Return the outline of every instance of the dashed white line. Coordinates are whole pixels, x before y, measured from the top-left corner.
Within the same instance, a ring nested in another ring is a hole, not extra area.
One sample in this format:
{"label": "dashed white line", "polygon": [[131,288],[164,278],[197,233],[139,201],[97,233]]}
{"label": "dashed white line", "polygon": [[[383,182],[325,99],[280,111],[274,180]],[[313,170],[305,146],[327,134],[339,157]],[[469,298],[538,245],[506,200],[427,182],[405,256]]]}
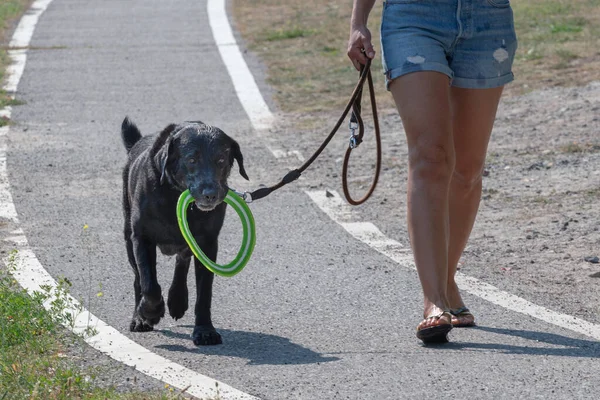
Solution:
{"label": "dashed white line", "polygon": [[[600,340],[600,326],[570,315],[560,313],[535,304],[517,296],[499,289],[476,278],[457,272],[456,280],[460,289],[504,308],[533,317],[562,328]],[[306,191],[307,195],[316,203],[318,207],[334,221],[341,225],[347,232],[403,267],[415,269],[412,254],[398,242],[388,238],[371,223],[356,223],[348,222],[350,212],[349,207],[341,197],[335,191]]]}
{"label": "dashed white line", "polygon": [[278,150],[271,150],[271,151],[277,159],[286,158],[292,156],[296,158],[301,162],[305,162],[305,159],[298,150],[287,150],[289,151],[282,150],[276,149]]}

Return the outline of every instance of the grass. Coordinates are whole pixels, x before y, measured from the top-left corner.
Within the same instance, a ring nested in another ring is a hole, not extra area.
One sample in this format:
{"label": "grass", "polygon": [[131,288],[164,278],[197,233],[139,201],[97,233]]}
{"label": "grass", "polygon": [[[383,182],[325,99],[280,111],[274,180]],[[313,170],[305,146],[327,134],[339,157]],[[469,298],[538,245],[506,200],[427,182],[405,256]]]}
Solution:
{"label": "grass", "polygon": [[600,151],[600,144],[594,143],[580,143],[572,142],[559,146],[558,150],[562,153],[570,154],[585,153],[594,153]]}
{"label": "grass", "polygon": [[600,79],[600,0],[512,0],[515,24],[519,41],[519,48],[516,58],[514,68],[517,79],[514,85],[507,86],[507,92],[517,94],[547,86],[565,86],[582,85]]}
{"label": "grass", "polygon": [[299,28],[293,28],[291,29],[282,29],[266,32],[265,41],[274,41],[290,39],[309,37],[311,35],[315,33],[312,31]]}
{"label": "grass", "polygon": [[[94,384],[97,375],[103,374],[101,369],[84,369],[73,366],[73,356],[67,348],[69,344],[74,345],[85,351],[86,344],[79,338],[68,334],[61,324],[65,322],[65,317],[61,312],[64,306],[64,298],[60,296],[52,302],[52,310],[47,312],[42,303],[50,298],[50,292],[40,292],[31,296],[17,284],[9,272],[15,265],[16,252],[12,251],[8,259],[8,269],[0,269],[0,399],[128,399],[173,399],[182,397],[167,386],[164,393],[119,393],[113,388],[100,388]],[[61,293],[66,294],[69,285],[63,279]]]}
{"label": "grass", "polygon": [[70,334],[61,325],[69,320],[64,316],[65,296],[70,285],[63,279],[59,285],[59,296],[53,300],[51,310],[47,311],[42,304],[51,297],[51,291],[43,291],[31,296],[19,286],[9,272],[15,267],[15,257],[17,253],[13,251],[8,258],[7,269],[0,269],[0,399],[61,399],[77,399],[162,400],[183,399],[183,394],[166,385],[163,391],[120,393],[113,387],[99,387],[96,383],[96,378],[101,377],[105,371],[100,368],[82,368],[74,365],[75,351],[79,356],[90,357],[89,348],[80,338]]}
{"label": "grass", "polygon": [[[70,299],[69,292],[71,284],[67,279],[60,279],[56,288],[42,286],[41,290],[30,295],[19,285],[12,275],[16,269],[18,252],[13,249],[5,260],[6,268],[0,268],[0,400],[12,399],[68,400],[72,399],[157,400],[171,400],[189,398],[184,392],[167,385],[153,391],[132,391],[125,393],[105,384],[99,385],[112,372],[106,367],[83,367],[76,360],[92,360],[97,356],[81,337],[73,334],[64,327],[73,327],[77,312],[83,311],[83,306],[74,307]],[[94,240],[90,236],[90,228],[85,224],[82,233],[82,246],[87,249],[93,249]],[[97,333],[94,327],[89,327],[83,333],[83,337],[92,336]],[[94,296],[88,293],[87,303],[89,309],[92,297],[103,297],[101,291]],[[220,400],[219,389],[217,385],[215,396],[204,400]]]}
{"label": "grass", "polygon": [[[282,111],[301,114],[341,110],[356,82],[357,74],[345,55],[352,2],[346,0],[287,2],[276,0],[233,0],[233,14],[236,25],[250,50],[257,53],[268,67],[267,81],[274,89],[274,99]],[[561,86],[582,85],[600,78],[600,0],[511,0],[519,44],[514,66],[516,81],[505,88],[505,94],[510,96],[549,86]],[[383,110],[395,110],[390,94],[384,90],[380,59],[379,28],[382,2],[378,1],[371,13],[368,24],[377,53],[373,68],[379,107]]]}
{"label": "grass", "polygon": [[[10,31],[11,26],[24,10],[32,1],[30,0],[0,0],[0,43],[6,43],[6,32]],[[6,46],[5,47],[0,48],[0,82],[4,82],[6,68],[10,60],[7,54]],[[13,106],[22,104],[22,103],[14,99],[3,90],[0,89],[0,110],[7,106]],[[0,127],[7,125],[10,122],[5,118],[0,118]]]}

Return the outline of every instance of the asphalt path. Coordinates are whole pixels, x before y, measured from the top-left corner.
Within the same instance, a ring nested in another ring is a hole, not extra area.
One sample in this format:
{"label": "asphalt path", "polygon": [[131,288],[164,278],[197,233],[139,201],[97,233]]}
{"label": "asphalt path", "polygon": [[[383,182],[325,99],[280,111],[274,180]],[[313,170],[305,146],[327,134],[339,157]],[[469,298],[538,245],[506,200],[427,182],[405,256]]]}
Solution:
{"label": "asphalt path", "polygon": [[[128,114],[145,133],[152,133],[172,122],[197,119],[219,127],[240,142],[250,183],[232,173],[232,186],[247,190],[279,179],[284,169],[252,127],[216,47],[207,19],[206,1],[176,0],[54,0],[38,22],[17,97],[26,104],[14,108],[7,155],[11,190],[22,227],[37,258],[55,278],[66,277],[73,283],[72,292],[98,317],[157,354],[262,399],[391,399],[425,397],[480,398],[591,398],[598,388],[600,345],[593,339],[467,295],[467,304],[485,312],[485,323],[475,329],[454,330],[450,345],[423,348],[413,334],[420,316],[421,294],[415,271],[397,264],[356,239],[328,217],[302,190],[292,185],[251,206],[257,222],[256,252],[245,270],[233,278],[216,278],[212,318],[224,341],[223,346],[195,347],[190,338],[194,317],[189,313],[179,322],[166,317],[153,333],[129,333],[128,328],[133,308],[133,278],[126,256],[122,232],[121,171],[126,156],[119,134],[120,122]],[[221,240],[220,260],[232,259],[240,239],[235,215],[230,213]],[[159,281],[166,292],[172,276],[173,258],[160,257]],[[320,180],[318,165],[308,179]],[[260,76],[260,67],[251,62],[251,68]],[[273,142],[291,139],[274,137]]]}

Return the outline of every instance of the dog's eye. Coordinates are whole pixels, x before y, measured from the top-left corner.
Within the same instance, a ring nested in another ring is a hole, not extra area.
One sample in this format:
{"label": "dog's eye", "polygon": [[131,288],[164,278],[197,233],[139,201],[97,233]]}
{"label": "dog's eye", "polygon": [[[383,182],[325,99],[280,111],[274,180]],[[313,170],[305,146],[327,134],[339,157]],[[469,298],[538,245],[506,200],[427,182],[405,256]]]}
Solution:
{"label": "dog's eye", "polygon": [[225,158],[222,158],[217,161],[217,162],[219,165],[223,165],[225,162],[226,161]]}
{"label": "dog's eye", "polygon": [[196,163],[196,159],[194,158],[189,158],[188,161],[190,164],[194,164]]}

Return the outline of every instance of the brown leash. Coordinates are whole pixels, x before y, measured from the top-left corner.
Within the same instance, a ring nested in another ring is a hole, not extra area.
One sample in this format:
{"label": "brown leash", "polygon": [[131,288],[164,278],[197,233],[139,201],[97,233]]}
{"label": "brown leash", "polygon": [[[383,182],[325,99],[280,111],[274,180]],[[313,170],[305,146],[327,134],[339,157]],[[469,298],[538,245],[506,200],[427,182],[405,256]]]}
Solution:
{"label": "brown leash", "polygon": [[[371,62],[369,58],[366,64],[361,66],[361,68],[359,80],[341,116],[329,134],[320,146],[310,158],[300,167],[290,171],[284,176],[280,182],[272,186],[258,189],[252,192],[246,192],[241,195],[247,203],[260,199],[268,195],[274,191],[299,178],[303,172],[307,169],[322,152],[337,132],[352,107],[352,113],[350,121],[350,129],[351,133],[349,146],[346,152],[343,164],[342,179],[343,192],[348,203],[355,205],[363,204],[372,194],[377,184],[381,167],[381,143],[375,96],[372,78],[370,70]],[[356,200],[351,197],[348,187],[348,167],[351,151],[359,146],[363,139],[364,133],[364,124],[361,115],[361,101],[362,93],[365,82],[368,82],[373,118],[376,142],[377,157],[375,175],[370,187],[362,198]]]}

